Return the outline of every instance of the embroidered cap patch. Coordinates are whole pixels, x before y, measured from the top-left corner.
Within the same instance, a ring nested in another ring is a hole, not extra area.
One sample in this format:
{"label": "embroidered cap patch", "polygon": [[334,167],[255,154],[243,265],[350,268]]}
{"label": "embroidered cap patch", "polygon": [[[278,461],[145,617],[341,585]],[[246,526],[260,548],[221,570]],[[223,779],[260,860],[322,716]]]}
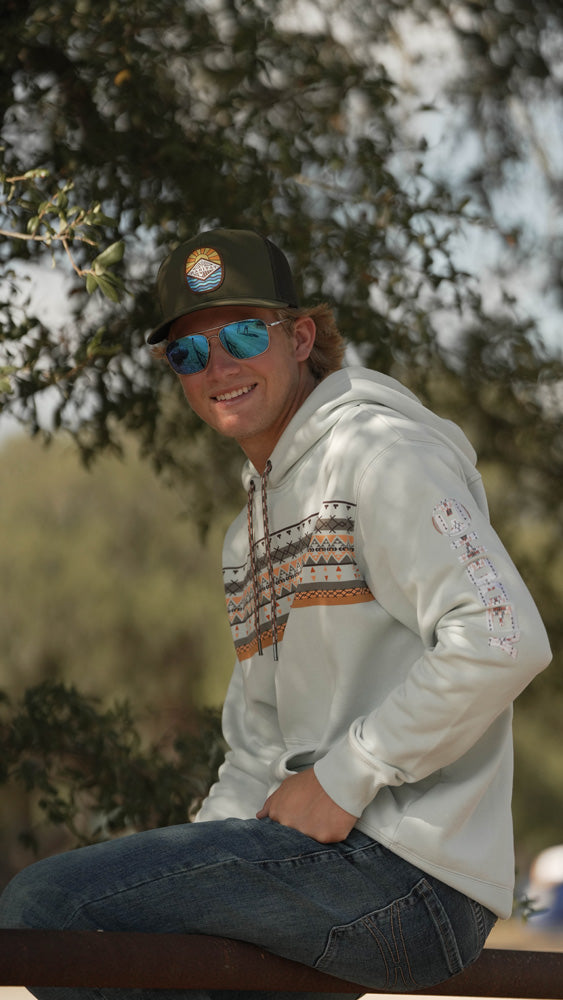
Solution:
{"label": "embroidered cap patch", "polygon": [[204,294],[214,290],[220,286],[224,278],[224,266],[220,255],[214,248],[202,247],[191,252],[186,261],[185,270],[187,283],[192,291],[197,294]]}

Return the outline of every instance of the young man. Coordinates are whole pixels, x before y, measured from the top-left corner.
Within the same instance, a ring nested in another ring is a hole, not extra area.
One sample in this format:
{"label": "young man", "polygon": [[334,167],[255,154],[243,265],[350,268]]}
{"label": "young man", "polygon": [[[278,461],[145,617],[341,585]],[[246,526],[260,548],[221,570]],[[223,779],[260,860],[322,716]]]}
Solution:
{"label": "young man", "polygon": [[511,702],[550,659],[547,639],[534,603],[488,520],[487,507],[472,448],[458,427],[434,415],[393,379],[361,368],[342,368],[343,345],[328,308],[299,309],[289,265],[278,247],[251,231],[216,230],[203,233],[174,251],[160,269],[158,283],[164,321],[148,338],[176,371],[189,404],[213,429],[237,439],[247,457],[243,475],[249,503],[226,534],[223,579],[237,660],[224,707],[224,730],[230,751],[195,823],[127,837],[40,862],[13,879],[0,905],[0,924],[12,926],[207,933],[246,940],[374,990],[407,991],[435,985],[476,959],[497,916],[510,915],[513,891]]}

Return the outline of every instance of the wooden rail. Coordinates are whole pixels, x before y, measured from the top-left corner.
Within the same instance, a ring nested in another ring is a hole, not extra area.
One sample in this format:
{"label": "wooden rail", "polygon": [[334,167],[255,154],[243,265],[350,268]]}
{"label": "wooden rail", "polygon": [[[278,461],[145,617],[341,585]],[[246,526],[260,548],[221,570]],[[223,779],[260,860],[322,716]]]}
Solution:
{"label": "wooden rail", "polygon": [[[24,930],[0,930],[0,986],[120,988],[223,989],[343,993],[373,992],[370,987],[342,981],[244,942],[217,937],[198,935],[79,931]],[[530,1000],[559,1000],[563,997],[563,952],[544,952],[485,949],[479,959],[469,968],[440,986],[418,991],[421,995],[526,998]]]}

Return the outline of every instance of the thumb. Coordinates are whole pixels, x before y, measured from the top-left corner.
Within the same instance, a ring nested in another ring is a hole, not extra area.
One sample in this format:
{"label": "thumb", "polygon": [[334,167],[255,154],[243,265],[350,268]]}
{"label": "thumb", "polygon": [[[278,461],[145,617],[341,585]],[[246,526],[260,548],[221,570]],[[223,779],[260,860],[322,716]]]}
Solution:
{"label": "thumb", "polygon": [[269,815],[269,806],[271,795],[265,801],[262,807],[256,814],[256,818],[259,819],[267,818]]}

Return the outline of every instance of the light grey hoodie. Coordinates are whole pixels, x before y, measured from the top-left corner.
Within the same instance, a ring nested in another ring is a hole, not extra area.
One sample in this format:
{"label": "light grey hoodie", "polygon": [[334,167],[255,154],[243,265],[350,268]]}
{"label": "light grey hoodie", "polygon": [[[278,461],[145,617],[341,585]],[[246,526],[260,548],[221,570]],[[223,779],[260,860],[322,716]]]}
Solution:
{"label": "light grey hoodie", "polygon": [[288,774],[313,765],[320,784],[337,804],[358,817],[357,827],[404,858],[506,917],[511,912],[514,876],[511,812],[512,766],[512,701],[551,658],[547,637],[533,600],[491,525],[473,450],[459,427],[434,415],[394,379],[360,368],[346,368],[327,378],[312,392],[279,439],[263,477],[247,462],[242,477],[250,496],[252,555],[250,559],[248,512],[243,511],[230,528],[224,546],[224,582],[237,660],[224,707],[224,732],[231,749],[197,820],[254,817],[266,798]]}

